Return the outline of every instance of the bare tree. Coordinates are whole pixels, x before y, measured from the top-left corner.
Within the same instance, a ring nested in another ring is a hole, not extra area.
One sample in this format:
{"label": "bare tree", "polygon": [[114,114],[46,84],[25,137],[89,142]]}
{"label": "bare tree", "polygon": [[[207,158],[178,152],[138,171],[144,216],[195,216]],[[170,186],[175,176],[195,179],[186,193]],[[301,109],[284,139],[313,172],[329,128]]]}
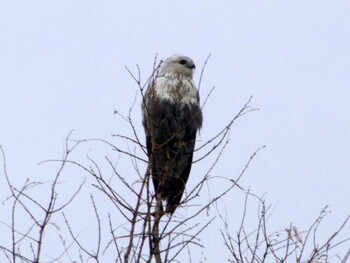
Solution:
{"label": "bare tree", "polygon": [[[15,187],[7,170],[5,152],[1,147],[3,159],[3,172],[11,196],[4,202],[11,203],[11,223],[2,222],[9,230],[11,242],[0,243],[0,250],[7,262],[105,262],[105,260],[117,262],[181,262],[186,256],[192,262],[192,248],[203,248],[200,237],[218,215],[223,221],[225,226],[221,233],[225,245],[230,256],[228,262],[287,262],[287,260],[299,262],[327,262],[329,251],[341,244],[345,243],[347,239],[332,243],[343,229],[348,220],[324,243],[318,246],[315,241],[311,253],[305,253],[310,239],[316,240],[317,229],[324,216],[324,211],[306,233],[299,233],[292,224],[284,232],[286,236],[279,232],[269,232],[266,225],[267,215],[270,209],[265,207],[265,201],[255,196],[239,184],[253,159],[263,147],[258,148],[248,159],[241,172],[234,177],[214,176],[212,172],[228,145],[230,130],[237,120],[256,109],[251,106],[252,97],[248,99],[237,113],[211,138],[199,144],[196,150],[197,159],[192,162],[195,166],[211,160],[209,168],[194,180],[194,186],[187,188],[179,209],[172,216],[161,211],[161,199],[156,197],[150,182],[151,174],[143,139],[136,127],[133,116],[137,98],[142,100],[145,88],[152,82],[158,71],[160,63],[155,59],[151,76],[143,83],[141,77],[141,71],[138,66],[136,75],[127,68],[137,87],[138,93],[127,114],[115,113],[129,128],[129,134],[113,134],[111,140],[97,139],[73,140],[71,134],[67,137],[63,158],[49,160],[43,163],[60,164],[57,171],[49,182],[32,182],[28,179],[22,187]],[[242,222],[235,236],[230,233],[230,225],[219,212],[215,215],[207,217],[205,221],[198,220],[202,214],[206,214],[211,207],[219,200],[225,200],[225,196],[234,190],[246,193],[245,206],[242,216]],[[89,228],[93,229],[94,236],[87,240],[82,237],[82,230],[73,225],[73,219],[76,215],[76,211],[69,211],[69,207],[85,190],[88,194],[83,201],[90,203],[93,220],[89,219]],[[257,228],[249,232],[245,227],[245,223],[248,199],[252,197],[259,199]],[[79,181],[74,192],[68,197],[60,187],[64,180],[63,173],[75,168],[79,175],[69,179]],[[85,147],[103,147],[102,159],[94,158],[87,154],[85,161],[78,161],[72,154]],[[48,235],[60,239],[60,252],[55,256],[48,256],[46,250]],[[223,182],[220,192],[207,198],[201,198],[209,182]],[[116,160],[116,154],[128,159],[130,163],[127,169],[121,169]],[[40,186],[46,193],[46,200],[38,201],[32,191],[39,191]],[[27,229],[21,227],[18,222],[18,217],[25,218],[30,223]],[[209,56],[204,64],[198,85],[200,90],[203,75]],[[212,87],[202,105],[203,109],[214,89]],[[340,262],[345,262],[349,256],[348,252]],[[279,233],[280,239],[274,238]],[[59,220],[64,223],[58,225]]]}
{"label": "bare tree", "polygon": [[[330,262],[335,259],[339,262],[347,262],[349,251],[345,256],[341,257],[335,253],[332,255],[333,251],[342,246],[343,249],[349,246],[350,236],[343,237],[340,235],[343,231],[350,218],[349,215],[338,228],[336,228],[329,238],[322,242],[318,239],[319,229],[320,225],[328,213],[328,207],[324,208],[316,219],[306,231],[298,231],[297,227],[292,224],[284,229],[279,231],[269,231],[267,225],[268,218],[271,216],[271,206],[267,207],[264,199],[252,194],[248,189],[246,196],[240,225],[234,234],[230,233],[230,227],[222,215],[221,217],[225,227],[221,232],[225,245],[230,253],[229,262],[241,263],[246,262],[299,262]],[[258,207],[257,211],[258,219],[254,229],[250,229],[246,227],[247,213],[249,208],[248,201],[252,198],[257,201]]]}
{"label": "bare tree", "polygon": [[[79,186],[73,194],[69,197],[62,197],[57,190],[60,178],[68,160],[68,157],[74,146],[70,149],[66,143],[66,151],[56,174],[51,182],[31,182],[28,178],[22,187],[16,188],[12,183],[7,171],[5,151],[0,147],[3,159],[3,170],[6,181],[11,194],[6,201],[12,201],[11,220],[10,224],[3,222],[10,230],[11,243],[11,247],[0,245],[0,248],[9,262],[42,262],[43,249],[45,232],[50,225],[53,225],[52,219],[69,205],[84,185],[84,180]],[[30,190],[38,188],[45,185],[48,189],[47,198],[42,202],[32,197]],[[25,217],[30,223],[28,229],[21,230],[21,228],[18,224],[18,217]],[[23,247],[29,247],[29,251],[23,248]],[[51,261],[55,261],[60,258],[56,258]]]}

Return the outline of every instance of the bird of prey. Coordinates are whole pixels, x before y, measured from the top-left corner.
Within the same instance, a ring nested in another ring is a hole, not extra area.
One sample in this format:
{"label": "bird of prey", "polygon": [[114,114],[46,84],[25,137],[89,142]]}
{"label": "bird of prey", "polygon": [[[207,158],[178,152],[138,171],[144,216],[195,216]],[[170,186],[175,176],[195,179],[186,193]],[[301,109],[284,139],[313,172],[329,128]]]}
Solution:
{"label": "bird of prey", "polygon": [[156,76],[150,83],[144,96],[142,104],[143,124],[146,135],[146,144],[154,187],[157,198],[166,202],[166,213],[173,214],[180,202],[190,173],[197,131],[201,128],[203,119],[199,101],[199,93],[193,81],[193,74],[195,69],[195,65],[191,58],[181,55],[174,55],[163,61]]}

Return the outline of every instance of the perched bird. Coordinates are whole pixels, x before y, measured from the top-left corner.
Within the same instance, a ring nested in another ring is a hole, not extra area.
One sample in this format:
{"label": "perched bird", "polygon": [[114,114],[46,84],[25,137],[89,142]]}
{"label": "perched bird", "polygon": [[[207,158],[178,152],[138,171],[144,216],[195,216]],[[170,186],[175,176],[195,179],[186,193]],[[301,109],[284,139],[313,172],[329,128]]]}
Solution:
{"label": "perched bird", "polygon": [[194,62],[188,57],[181,55],[174,55],[163,61],[157,75],[150,84],[145,94],[142,104],[143,124],[146,135],[146,143],[149,159],[154,187],[157,198],[166,201],[166,212],[172,214],[180,203],[190,172],[192,163],[197,131],[201,128],[203,119],[199,101],[199,93],[192,79],[195,68]]}

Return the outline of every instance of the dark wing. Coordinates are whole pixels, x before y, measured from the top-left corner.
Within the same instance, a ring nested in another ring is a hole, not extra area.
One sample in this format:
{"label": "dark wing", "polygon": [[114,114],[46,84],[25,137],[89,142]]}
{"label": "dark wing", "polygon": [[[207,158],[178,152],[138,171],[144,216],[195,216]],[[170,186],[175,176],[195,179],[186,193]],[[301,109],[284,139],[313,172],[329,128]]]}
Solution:
{"label": "dark wing", "polygon": [[[141,110],[142,108],[142,123],[144,127],[146,138],[146,143],[147,153],[149,158],[151,157],[152,149],[152,139],[151,130],[155,130],[152,127],[154,126],[153,115],[154,109],[154,99],[155,93],[154,84],[154,80],[153,80],[147,90],[144,96],[142,105]],[[154,178],[153,179],[154,186],[156,193],[157,191],[158,185]],[[153,171],[152,174],[153,176]]]}
{"label": "dark wing", "polygon": [[172,167],[172,176],[166,177],[170,179],[165,180],[164,188],[164,192],[167,193],[166,197],[167,205],[166,209],[168,213],[173,213],[180,202],[191,170],[197,130],[201,127],[202,121],[202,116],[199,106],[192,104],[188,104],[186,105],[174,105],[176,116],[174,116],[178,121],[176,124],[176,128],[178,136],[175,140],[174,144],[170,145],[173,153],[169,160],[169,166]]}

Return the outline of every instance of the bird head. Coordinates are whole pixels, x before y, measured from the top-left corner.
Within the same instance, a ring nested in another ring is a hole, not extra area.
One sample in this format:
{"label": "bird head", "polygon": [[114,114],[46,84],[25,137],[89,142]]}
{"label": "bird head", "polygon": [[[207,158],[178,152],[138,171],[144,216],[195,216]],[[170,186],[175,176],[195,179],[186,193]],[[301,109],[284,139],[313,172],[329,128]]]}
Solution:
{"label": "bird head", "polygon": [[162,62],[160,70],[159,75],[162,76],[169,74],[173,74],[186,76],[192,78],[195,69],[195,65],[192,59],[183,55],[173,55]]}

